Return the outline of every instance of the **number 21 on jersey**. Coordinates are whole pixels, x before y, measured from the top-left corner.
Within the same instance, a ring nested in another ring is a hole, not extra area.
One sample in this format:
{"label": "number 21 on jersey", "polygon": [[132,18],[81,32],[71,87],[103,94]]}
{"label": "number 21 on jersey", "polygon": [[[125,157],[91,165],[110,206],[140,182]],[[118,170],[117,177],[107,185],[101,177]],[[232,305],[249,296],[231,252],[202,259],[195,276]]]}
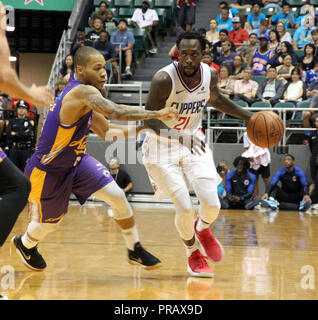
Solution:
{"label": "number 21 on jersey", "polygon": [[178,120],[178,124],[176,124],[173,128],[177,130],[182,130],[186,129],[187,125],[189,124],[190,118],[191,117],[180,117]]}

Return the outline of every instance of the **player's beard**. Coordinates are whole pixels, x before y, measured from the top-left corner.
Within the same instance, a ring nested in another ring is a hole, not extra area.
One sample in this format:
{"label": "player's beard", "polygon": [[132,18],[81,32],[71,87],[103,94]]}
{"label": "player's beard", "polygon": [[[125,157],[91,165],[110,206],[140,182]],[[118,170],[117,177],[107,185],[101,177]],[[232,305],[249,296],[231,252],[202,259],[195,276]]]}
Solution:
{"label": "player's beard", "polygon": [[187,73],[185,68],[181,65],[182,70],[184,75],[187,77],[191,77],[195,76],[198,71],[199,71],[200,67],[200,65],[198,65],[198,67],[194,69],[194,70],[191,74]]}

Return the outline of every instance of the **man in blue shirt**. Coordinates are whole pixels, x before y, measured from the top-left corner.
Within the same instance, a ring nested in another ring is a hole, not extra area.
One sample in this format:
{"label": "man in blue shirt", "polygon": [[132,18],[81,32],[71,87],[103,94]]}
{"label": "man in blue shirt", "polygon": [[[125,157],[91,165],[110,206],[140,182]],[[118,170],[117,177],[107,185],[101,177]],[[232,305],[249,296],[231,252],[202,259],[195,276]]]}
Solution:
{"label": "man in blue shirt", "polygon": [[[300,168],[295,165],[295,160],[294,156],[290,154],[286,154],[284,158],[284,167],[277,171],[266,188],[266,193],[262,196],[261,206],[276,210],[278,207],[276,200],[279,202],[279,208],[283,209],[305,211],[311,206],[311,199],[308,193],[308,181],[305,172]],[[281,187],[277,186],[278,182],[281,182]]]}
{"label": "man in blue shirt", "polygon": [[245,29],[249,30],[258,29],[260,25],[261,20],[266,19],[266,15],[261,12],[261,7],[260,3],[257,3],[257,2],[253,4],[252,11],[247,17],[245,28]]}
{"label": "man in blue shirt", "polygon": [[300,27],[295,32],[293,38],[293,44],[294,50],[300,49],[305,47],[305,45],[312,42],[312,40],[311,33],[314,28]]}
{"label": "man in blue shirt", "polygon": [[234,159],[233,165],[236,169],[226,174],[225,179],[225,183],[226,195],[223,199],[219,198],[221,203],[221,209],[238,208],[245,209],[249,210],[254,208],[258,203],[260,201],[260,197],[258,196],[254,198],[253,196],[255,187],[256,180],[256,176],[247,170],[250,168],[250,163],[248,159],[241,156]]}
{"label": "man in blue shirt", "polygon": [[[133,52],[132,52],[135,41],[134,36],[132,32],[128,30],[128,24],[126,20],[122,18],[119,22],[118,26],[118,30],[112,34],[110,41],[111,43],[115,44],[115,46],[117,54],[119,54],[121,47],[121,50],[126,67],[125,69],[125,73],[128,77],[132,75],[131,68],[133,57]],[[121,46],[118,44],[121,43]]]}
{"label": "man in blue shirt", "polygon": [[220,19],[221,17],[221,13],[220,13],[222,8],[227,7],[230,9],[229,10],[229,18],[234,18],[232,17],[236,16],[239,12],[240,11],[234,8],[229,8],[229,6],[229,4],[225,1],[221,1],[219,4],[219,11],[220,11],[217,15],[217,19]]}
{"label": "man in blue shirt", "polygon": [[233,18],[229,18],[229,8],[227,7],[223,7],[221,10],[221,14],[219,18],[217,18],[217,22],[218,26],[217,30],[219,31],[223,29],[229,31],[233,30],[232,19]]}
{"label": "man in blue shirt", "polygon": [[280,22],[284,24],[285,28],[294,28],[296,21],[294,14],[290,12],[290,5],[287,3],[286,2],[283,6],[283,12],[281,12],[269,18],[271,22],[276,24]]}

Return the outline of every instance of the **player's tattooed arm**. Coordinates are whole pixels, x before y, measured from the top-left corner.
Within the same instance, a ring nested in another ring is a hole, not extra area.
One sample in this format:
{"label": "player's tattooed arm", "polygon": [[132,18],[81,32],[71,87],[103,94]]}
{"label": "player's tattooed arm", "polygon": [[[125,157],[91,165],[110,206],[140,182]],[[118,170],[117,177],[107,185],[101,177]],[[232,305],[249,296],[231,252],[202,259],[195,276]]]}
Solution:
{"label": "player's tattooed arm", "polygon": [[137,135],[145,128],[144,126],[126,125],[120,125],[108,122],[106,118],[101,114],[94,111],[91,126],[91,130],[99,136],[102,140],[115,141],[119,139],[126,139]]}
{"label": "player's tattooed arm", "polygon": [[220,92],[217,86],[218,79],[218,75],[216,70],[211,70],[210,94],[210,97],[209,104],[216,108],[218,110],[235,117],[244,120],[249,120],[253,114],[247,110],[245,110],[223,95]]}
{"label": "player's tattooed arm", "polygon": [[91,110],[93,110],[103,115],[109,119],[123,121],[134,121],[151,119],[155,118],[160,119],[168,119],[172,117],[177,117],[177,114],[175,110],[171,108],[163,108],[162,110],[154,111],[150,111],[137,107],[125,105],[117,104],[108,99],[105,99],[101,94],[99,90],[92,86],[84,85],[78,89],[79,93],[82,97],[83,104],[86,108],[85,112]]}

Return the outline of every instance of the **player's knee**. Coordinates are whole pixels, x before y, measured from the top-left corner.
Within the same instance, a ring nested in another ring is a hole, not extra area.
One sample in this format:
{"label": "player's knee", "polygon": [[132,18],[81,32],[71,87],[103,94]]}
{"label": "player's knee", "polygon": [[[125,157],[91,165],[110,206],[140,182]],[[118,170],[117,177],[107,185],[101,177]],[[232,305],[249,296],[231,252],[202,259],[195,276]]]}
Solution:
{"label": "player's knee", "polygon": [[185,240],[190,240],[193,236],[194,230],[193,225],[194,227],[194,210],[192,209],[190,210],[184,211],[180,214],[176,214],[175,219],[175,225],[178,231],[181,238]]}

